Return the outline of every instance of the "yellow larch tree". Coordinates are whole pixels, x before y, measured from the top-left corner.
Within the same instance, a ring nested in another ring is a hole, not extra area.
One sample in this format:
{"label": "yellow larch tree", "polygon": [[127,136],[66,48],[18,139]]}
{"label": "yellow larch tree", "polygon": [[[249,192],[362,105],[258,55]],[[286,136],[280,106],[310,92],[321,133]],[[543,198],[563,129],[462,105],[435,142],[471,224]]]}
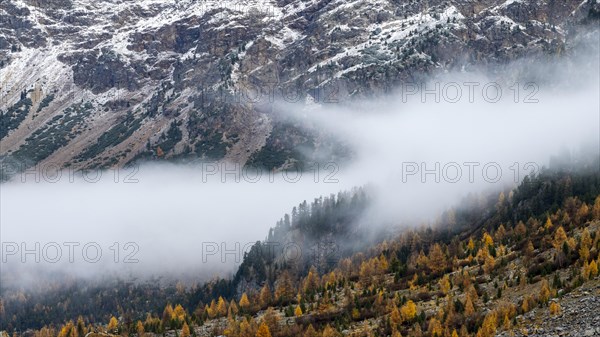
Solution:
{"label": "yellow larch tree", "polygon": [[227,315],[227,304],[224,299],[220,296],[218,300],[217,307],[216,311],[218,316],[223,317]]}
{"label": "yellow larch tree", "polygon": [[445,295],[450,291],[451,287],[450,279],[449,278],[448,274],[446,274],[440,279],[439,283],[440,289]]}
{"label": "yellow larch tree", "polygon": [[108,332],[114,333],[118,326],[118,320],[113,316],[111,316],[111,317],[108,324],[107,329]]}
{"label": "yellow larch tree", "polygon": [[550,218],[551,217],[547,217],[547,219],[545,223],[544,227],[548,232],[553,226],[553,224]]}
{"label": "yellow larch tree", "polygon": [[475,312],[475,310],[471,296],[469,292],[467,292],[464,306],[465,308],[464,313],[466,317],[471,317]]}
{"label": "yellow larch tree", "polygon": [[185,321],[182,327],[181,337],[189,337],[190,335],[190,329],[187,323]]}
{"label": "yellow larch tree", "polygon": [[429,334],[433,337],[442,337],[443,330],[441,322],[435,317],[432,317],[429,322],[428,329]]}
{"label": "yellow larch tree", "polygon": [[540,291],[539,294],[539,301],[544,304],[548,302],[550,298],[550,288],[547,280],[545,279],[542,280]]}
{"label": "yellow larch tree", "polygon": [[144,326],[142,322],[138,320],[136,324],[136,329],[137,337],[144,337],[145,333],[145,331]]}
{"label": "yellow larch tree", "polygon": [[390,314],[390,320],[392,324],[394,327],[398,327],[402,322],[402,317],[400,313],[400,311],[396,305],[394,305],[392,310]]}
{"label": "yellow larch tree", "polygon": [[244,292],[241,297],[240,301],[239,302],[239,307],[244,310],[248,309],[250,305],[250,303],[247,294]]}
{"label": "yellow larch tree", "polygon": [[592,216],[594,220],[600,220],[600,195],[596,197],[593,208],[592,209]]}
{"label": "yellow larch tree", "polygon": [[428,265],[429,269],[433,271],[434,273],[438,273],[446,269],[447,264],[447,260],[445,255],[440,244],[436,243],[430,250],[428,258]]}
{"label": "yellow larch tree", "polygon": [[339,333],[328,324],[327,324],[324,329],[322,333],[322,337],[339,337],[340,335]]}
{"label": "yellow larch tree", "polygon": [[271,337],[271,334],[269,328],[265,322],[262,322],[259,327],[256,333],[256,337]]}
{"label": "yellow larch tree", "polygon": [[238,314],[239,310],[239,309],[235,301],[232,299],[229,304],[228,311],[228,316],[232,316],[232,317]]}
{"label": "yellow larch tree", "polygon": [[561,310],[560,304],[556,303],[558,302],[552,301],[549,307],[549,311],[552,316],[554,316],[560,314]]}
{"label": "yellow larch tree", "polygon": [[554,249],[558,250],[562,249],[563,244],[567,241],[568,238],[564,229],[562,226],[559,226],[555,233],[553,243]]}
{"label": "yellow larch tree", "polygon": [[492,247],[494,244],[493,238],[486,232],[484,232],[482,239],[482,241],[483,245],[487,248],[488,247]]}
{"label": "yellow larch tree", "polygon": [[417,310],[416,304],[411,300],[409,300],[401,307],[400,312],[402,317],[404,321],[409,321],[413,319],[416,316]]}
{"label": "yellow larch tree", "polygon": [[497,316],[495,312],[489,312],[485,317],[482,325],[477,333],[476,337],[493,337],[495,334],[497,327]]}
{"label": "yellow larch tree", "polygon": [[172,313],[171,319],[175,319],[181,322],[182,321],[185,319],[186,313],[185,309],[179,304],[177,304],[174,309]]}
{"label": "yellow larch tree", "polygon": [[314,328],[312,324],[309,324],[309,325],[306,329],[303,335],[303,337],[319,337],[318,333],[317,332]]}
{"label": "yellow larch tree", "polygon": [[271,295],[271,291],[268,284],[266,283],[261,289],[259,297],[260,304],[261,308],[265,308],[270,305],[272,299]]}

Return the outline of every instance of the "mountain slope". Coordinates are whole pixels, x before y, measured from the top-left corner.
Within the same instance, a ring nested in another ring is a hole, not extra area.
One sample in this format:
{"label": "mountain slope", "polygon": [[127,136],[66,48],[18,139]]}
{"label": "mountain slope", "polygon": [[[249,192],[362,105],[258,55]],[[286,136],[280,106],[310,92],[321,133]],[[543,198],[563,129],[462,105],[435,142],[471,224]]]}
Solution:
{"label": "mountain slope", "polygon": [[52,162],[78,169],[121,165],[143,159],[225,159],[242,164],[248,162],[271,169],[297,165],[324,148],[329,152],[333,142],[317,132],[308,132],[299,126],[280,121],[272,111],[271,101],[278,99],[294,102],[315,101],[323,104],[380,94],[397,85],[442,70],[503,63],[524,57],[542,58],[567,52],[574,32],[587,23],[597,21],[600,5],[595,1],[520,1],[348,1],[342,0],[223,2],[146,0],[142,1],[38,0],[0,1],[0,124],[1,154],[5,162],[28,166],[41,162]]}

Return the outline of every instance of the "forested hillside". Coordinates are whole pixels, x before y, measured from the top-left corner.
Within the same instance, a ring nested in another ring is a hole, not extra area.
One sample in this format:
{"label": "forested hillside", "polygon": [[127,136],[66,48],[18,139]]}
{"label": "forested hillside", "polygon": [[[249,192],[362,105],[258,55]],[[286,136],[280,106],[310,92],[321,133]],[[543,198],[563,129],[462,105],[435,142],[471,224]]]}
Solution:
{"label": "forested hillside", "polygon": [[[516,188],[490,196],[471,196],[462,206],[445,212],[436,223],[398,230],[396,235],[369,245],[358,245],[361,234],[360,214],[369,204],[368,190],[360,189],[302,203],[279,221],[269,232],[264,242],[257,242],[247,254],[234,279],[221,279],[186,289],[182,285],[163,287],[153,285],[118,282],[104,286],[79,284],[62,285],[42,297],[6,291],[2,301],[2,325],[6,331],[39,337],[80,337],[91,331],[127,336],[180,335],[208,336],[221,334],[229,336],[337,336],[341,334],[356,336],[493,336],[496,332],[513,331],[521,333],[532,327],[529,312],[547,312],[550,317],[560,317],[562,298],[583,285],[590,288],[598,274],[600,243],[600,175],[596,161],[576,168],[558,166],[527,178]],[[347,238],[355,237],[354,243],[336,252],[337,261],[317,259],[305,257],[288,264],[284,255],[268,254],[268,242],[297,240],[299,247],[310,247],[327,236],[339,238],[340,247]],[[40,330],[23,332],[23,327],[37,325]]]}

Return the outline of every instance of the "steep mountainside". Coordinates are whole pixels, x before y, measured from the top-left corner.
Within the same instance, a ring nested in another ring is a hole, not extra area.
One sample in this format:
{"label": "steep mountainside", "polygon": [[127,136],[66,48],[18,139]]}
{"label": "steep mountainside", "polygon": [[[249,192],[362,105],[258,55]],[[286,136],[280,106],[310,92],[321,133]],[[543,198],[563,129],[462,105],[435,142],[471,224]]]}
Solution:
{"label": "steep mountainside", "polygon": [[300,164],[313,153],[325,151],[330,158],[340,157],[334,140],[277,120],[269,104],[275,99],[297,102],[313,101],[327,103],[380,94],[397,84],[443,69],[459,69],[471,66],[502,63],[526,56],[537,58],[568,52],[573,32],[590,22],[597,23],[600,5],[596,0],[541,0],[429,1],[263,0],[259,1],[135,0],[0,0],[0,154],[4,160],[28,165],[50,161],[78,169],[124,165],[138,159],[223,159],[273,168],[289,167]]}

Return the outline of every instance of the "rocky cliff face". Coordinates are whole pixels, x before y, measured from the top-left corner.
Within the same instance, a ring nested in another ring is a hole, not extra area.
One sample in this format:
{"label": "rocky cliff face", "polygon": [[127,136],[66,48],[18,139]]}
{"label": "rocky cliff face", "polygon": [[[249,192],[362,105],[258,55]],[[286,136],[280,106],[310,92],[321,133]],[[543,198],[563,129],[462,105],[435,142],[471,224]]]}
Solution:
{"label": "rocky cliff face", "polygon": [[141,159],[222,159],[274,168],[296,166],[312,154],[332,147],[332,141],[317,133],[308,133],[295,125],[278,120],[270,103],[278,99],[294,102],[337,102],[385,93],[392,86],[443,70],[506,62],[526,56],[542,58],[567,51],[572,32],[589,23],[597,25],[600,5],[596,0],[566,0],[405,1],[289,0],[229,1],[171,0],[1,0],[0,5],[0,135],[2,160],[30,165],[52,162],[78,169],[122,165]]}

